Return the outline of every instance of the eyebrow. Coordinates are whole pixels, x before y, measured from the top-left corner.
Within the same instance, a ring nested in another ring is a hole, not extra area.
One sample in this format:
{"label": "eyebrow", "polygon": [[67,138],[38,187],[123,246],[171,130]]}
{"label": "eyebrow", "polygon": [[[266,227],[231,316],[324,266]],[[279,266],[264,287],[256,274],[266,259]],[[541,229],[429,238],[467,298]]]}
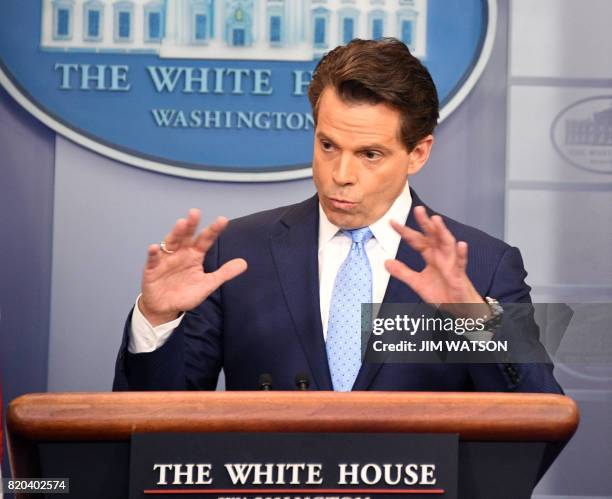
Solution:
{"label": "eyebrow", "polygon": [[361,147],[356,151],[364,151],[379,150],[385,153],[389,153],[390,149],[382,144],[374,143],[373,144],[369,144]]}
{"label": "eyebrow", "polygon": [[333,143],[335,144],[334,140],[329,137],[325,134],[319,131],[319,132],[316,133],[316,138],[320,139],[321,140],[323,139]]}
{"label": "eyebrow", "polygon": [[[378,143],[374,143],[370,144],[366,144],[361,146],[356,150],[359,151],[380,150],[386,153],[390,153],[390,149],[386,146],[382,144]],[[337,145],[335,141],[322,132],[316,132],[316,138],[320,140],[325,140],[330,142],[335,145]]]}

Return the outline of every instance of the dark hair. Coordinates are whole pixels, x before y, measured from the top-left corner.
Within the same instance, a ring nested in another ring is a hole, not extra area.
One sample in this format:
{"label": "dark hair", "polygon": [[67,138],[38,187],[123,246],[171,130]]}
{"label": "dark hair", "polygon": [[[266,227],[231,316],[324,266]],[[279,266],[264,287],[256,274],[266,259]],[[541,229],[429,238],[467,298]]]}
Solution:
{"label": "dark hair", "polygon": [[348,102],[365,102],[373,104],[386,103],[401,113],[400,138],[410,152],[421,139],[432,133],[437,124],[439,113],[439,103],[436,88],[430,74],[424,65],[410,53],[405,44],[394,38],[385,38],[380,40],[368,40],[354,39],[349,44],[335,48],[322,58],[315,69],[308,91],[308,96],[316,123],[319,100],[324,90],[329,87],[333,87],[341,98]]}

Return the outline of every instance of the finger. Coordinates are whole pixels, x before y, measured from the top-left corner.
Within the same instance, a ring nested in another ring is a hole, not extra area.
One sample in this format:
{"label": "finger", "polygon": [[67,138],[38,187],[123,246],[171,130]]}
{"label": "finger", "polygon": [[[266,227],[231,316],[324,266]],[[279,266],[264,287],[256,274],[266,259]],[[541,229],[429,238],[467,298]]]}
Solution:
{"label": "finger", "polygon": [[461,242],[456,243],[457,253],[457,259],[456,263],[457,269],[461,271],[461,272],[465,272],[467,267],[468,259],[468,243],[463,241],[459,241]]}
{"label": "finger", "polygon": [[227,262],[214,272],[207,274],[209,278],[207,294],[211,293],[221,286],[224,283],[234,278],[244,272],[247,268],[247,263],[244,259],[238,258]]}
{"label": "finger", "polygon": [[147,260],[145,266],[145,270],[151,270],[155,268],[159,264],[161,257],[161,250],[159,244],[153,244],[148,247]]}
{"label": "finger", "polygon": [[187,218],[185,237],[191,239],[194,237],[195,233],[200,221],[200,209],[193,208],[189,210]]}
{"label": "finger", "polygon": [[442,248],[447,254],[451,254],[455,252],[456,248],[456,241],[454,237],[448,229],[444,223],[443,219],[438,215],[434,215],[431,219],[435,228],[437,238],[440,243]]}
{"label": "finger", "polygon": [[390,259],[385,261],[385,268],[392,276],[406,284],[416,291],[419,281],[420,273],[413,270],[403,263],[397,260]]}
{"label": "finger", "polygon": [[427,214],[426,210],[424,206],[415,206],[414,211],[415,219],[426,235],[432,237],[436,237],[435,232],[435,227],[433,223]]}
{"label": "finger", "polygon": [[187,228],[187,220],[183,218],[177,220],[174,226],[170,232],[165,236],[163,240],[166,244],[166,249],[170,251],[174,251],[181,247],[184,241]]}
{"label": "finger", "polygon": [[421,252],[429,247],[426,237],[421,233],[406,226],[391,220],[390,223],[392,227],[402,238],[407,243],[415,250]]}
{"label": "finger", "polygon": [[206,253],[215,241],[228,225],[229,221],[224,217],[218,217],[215,221],[201,231],[195,242],[195,248],[205,253]]}

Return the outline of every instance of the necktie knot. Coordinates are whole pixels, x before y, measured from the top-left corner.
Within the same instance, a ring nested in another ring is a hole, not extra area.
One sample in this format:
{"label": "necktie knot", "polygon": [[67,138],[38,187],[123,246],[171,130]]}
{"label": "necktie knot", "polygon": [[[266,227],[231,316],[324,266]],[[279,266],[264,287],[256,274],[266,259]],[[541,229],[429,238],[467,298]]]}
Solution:
{"label": "necktie knot", "polygon": [[351,237],[353,243],[361,244],[363,245],[367,243],[367,241],[373,237],[373,235],[369,227],[365,227],[357,229],[349,230],[342,231]]}

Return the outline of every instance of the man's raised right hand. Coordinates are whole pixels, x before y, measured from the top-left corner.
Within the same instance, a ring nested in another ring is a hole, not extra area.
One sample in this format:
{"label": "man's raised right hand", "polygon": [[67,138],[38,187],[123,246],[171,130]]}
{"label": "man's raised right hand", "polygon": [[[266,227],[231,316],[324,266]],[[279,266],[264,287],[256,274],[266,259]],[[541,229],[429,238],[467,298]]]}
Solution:
{"label": "man's raised right hand", "polygon": [[153,327],[175,320],[181,313],[197,306],[225,282],[237,276],[246,270],[247,264],[244,259],[235,259],[226,263],[214,272],[204,273],[203,264],[207,252],[229,223],[223,216],[218,218],[196,236],[195,234],[200,220],[200,210],[191,208],[186,219],[179,219],[171,231],[164,239],[166,252],[162,250],[160,244],[154,244],[149,247],[147,260],[143,274],[141,289],[142,293],[137,305],[142,313]]}

